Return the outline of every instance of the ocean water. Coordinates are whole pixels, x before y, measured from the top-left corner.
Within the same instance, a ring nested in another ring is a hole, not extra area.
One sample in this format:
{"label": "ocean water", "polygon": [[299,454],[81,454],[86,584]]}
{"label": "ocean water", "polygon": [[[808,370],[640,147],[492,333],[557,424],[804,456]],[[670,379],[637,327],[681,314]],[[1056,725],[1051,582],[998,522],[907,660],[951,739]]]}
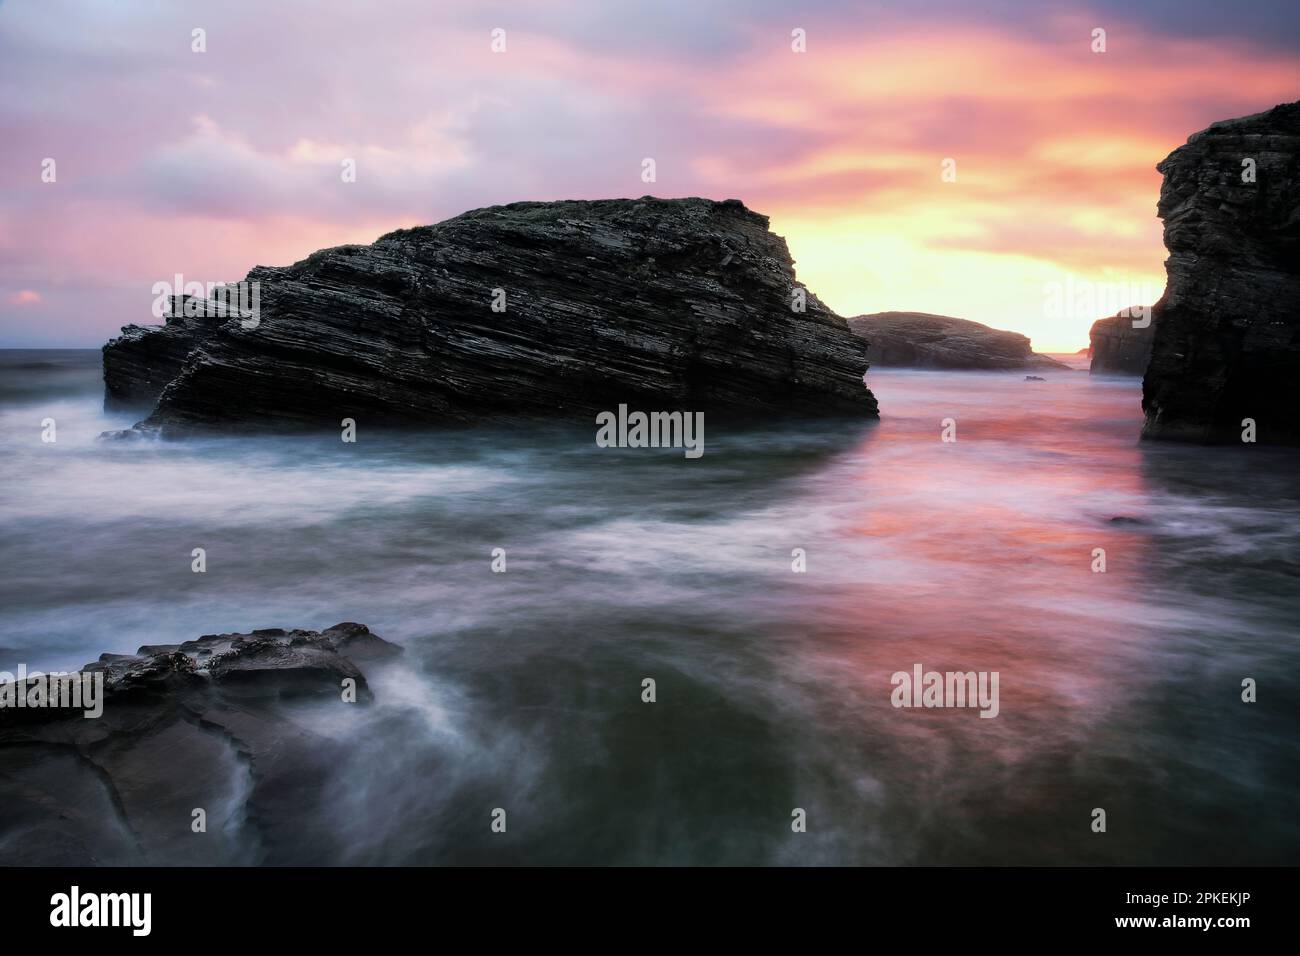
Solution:
{"label": "ocean water", "polygon": [[[320,628],[351,619],[406,647],[403,660],[370,676],[378,698],[365,719],[338,730],[350,746],[327,805],[341,863],[887,864],[1201,864],[1300,863],[1300,638],[1300,455],[1256,446],[1212,449],[1139,444],[1140,382],[1061,372],[1031,383],[1022,374],[871,370],[882,420],[705,429],[704,457],[688,461],[678,449],[598,449],[591,427],[377,433],[361,425],[355,445],[327,436],[110,442],[96,436],[140,417],[103,412],[98,352],[0,352],[0,668],[75,669],[103,652],[259,627]],[[892,673],[923,669],[999,672],[999,714],[987,720],[974,708],[894,708]],[[492,808],[509,808],[508,834],[489,833]],[[195,547],[207,550],[207,573],[190,571]],[[1242,702],[1242,679],[1257,681],[1258,702]],[[506,549],[506,573],[492,572],[492,549]],[[1107,832],[1092,832],[1093,808],[1106,809]],[[641,701],[643,678],[656,681],[656,702]],[[55,419],[57,441],[42,442],[43,419]],[[794,809],[806,812],[807,832],[791,832]],[[1105,549],[1106,572],[1094,572],[1095,548]],[[806,554],[806,572],[792,570],[795,548]],[[939,440],[950,417],[958,440]]]}

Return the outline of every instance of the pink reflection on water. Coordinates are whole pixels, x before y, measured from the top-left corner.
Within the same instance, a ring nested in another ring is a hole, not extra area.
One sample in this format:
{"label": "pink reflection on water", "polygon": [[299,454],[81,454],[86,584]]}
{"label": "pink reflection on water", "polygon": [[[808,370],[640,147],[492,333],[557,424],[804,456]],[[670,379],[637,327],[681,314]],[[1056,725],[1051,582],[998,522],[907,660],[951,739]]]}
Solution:
{"label": "pink reflection on water", "polygon": [[[1085,795],[1062,795],[1094,727],[1114,719],[1132,701],[1134,675],[1155,636],[1149,627],[1143,573],[1151,545],[1144,524],[1110,519],[1140,519],[1149,511],[1137,438],[1141,422],[1139,381],[1092,379],[1084,372],[1047,373],[1048,382],[1025,382],[1022,374],[872,370],[868,380],[881,402],[882,421],[827,481],[840,497],[846,484],[856,506],[847,516],[845,549],[836,559],[847,571],[831,586],[818,588],[811,629],[816,631],[815,680],[838,687],[823,703],[826,718],[861,740],[864,762],[882,782],[882,813],[901,812],[922,793],[946,792],[946,818],[930,821],[938,834],[963,830],[962,805],[981,805],[971,819],[989,820],[989,801],[1011,820],[1032,809],[1041,821],[1045,801],[1066,811]],[[980,719],[978,709],[895,709],[890,676],[920,663],[926,671],[997,671],[1000,676],[998,717]],[[941,442],[942,421],[956,421],[957,441]],[[1106,573],[1093,572],[1094,548],[1105,548]],[[1064,826],[1046,831],[1041,839],[1070,842]]]}

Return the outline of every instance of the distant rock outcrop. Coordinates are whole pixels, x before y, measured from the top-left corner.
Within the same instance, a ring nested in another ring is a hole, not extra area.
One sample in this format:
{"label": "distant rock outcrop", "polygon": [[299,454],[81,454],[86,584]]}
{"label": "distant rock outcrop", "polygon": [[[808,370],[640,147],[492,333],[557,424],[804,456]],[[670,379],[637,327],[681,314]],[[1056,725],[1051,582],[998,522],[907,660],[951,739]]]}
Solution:
{"label": "distant rock outcrop", "polygon": [[[313,810],[322,798],[319,792],[348,749],[321,719],[346,721],[374,696],[359,665],[371,666],[396,657],[402,650],[355,623],[342,623],[322,631],[266,629],[246,634],[209,635],[183,644],[144,646],[134,655],[106,654],[82,670],[83,675],[103,674],[102,714],[88,719],[81,708],[0,707],[0,750],[7,772],[0,774],[0,840],[10,864],[242,864],[266,862],[334,862],[329,833],[302,832],[317,825]],[[195,829],[195,808],[202,809],[204,830]],[[30,679],[16,687],[30,698]]]}
{"label": "distant rock outcrop", "polygon": [[1130,315],[1126,309],[1114,316],[1097,320],[1092,326],[1090,332],[1090,372],[1095,373],[1141,375],[1145,372],[1149,361],[1154,330],[1154,321],[1152,315]]}
{"label": "distant rock outcrop", "polygon": [[[346,416],[362,424],[413,424],[550,419],[588,420],[591,414],[626,403],[649,410],[876,414],[876,401],[865,385],[866,346],[839,318],[796,281],[786,242],[768,231],[768,219],[734,200],[644,198],[640,200],[524,202],[472,211],[437,224],[393,232],[368,245],[325,249],[287,268],[255,267],[246,280],[259,283],[260,313],[254,327],[234,317],[211,325],[171,324],[156,330],[130,329],[104,349],[108,393],[124,397],[146,395],[168,380],[144,426],[168,431],[210,427],[337,427]],[[175,358],[191,345],[179,369]]]}
{"label": "distant rock outcrop", "polygon": [[1069,365],[1032,351],[1029,338],[1019,333],[994,329],[970,320],[923,313],[890,311],[849,318],[849,328],[869,342],[868,360],[877,365],[943,369],[987,370],[1016,369],[1069,369]]}
{"label": "distant rock outcrop", "polygon": [[1145,438],[1240,442],[1244,419],[1254,419],[1258,442],[1300,444],[1300,101],[1254,115],[1215,123],[1192,137],[1156,167],[1164,176],[1158,207],[1168,251],[1166,293],[1156,307],[1152,353],[1144,382]]}

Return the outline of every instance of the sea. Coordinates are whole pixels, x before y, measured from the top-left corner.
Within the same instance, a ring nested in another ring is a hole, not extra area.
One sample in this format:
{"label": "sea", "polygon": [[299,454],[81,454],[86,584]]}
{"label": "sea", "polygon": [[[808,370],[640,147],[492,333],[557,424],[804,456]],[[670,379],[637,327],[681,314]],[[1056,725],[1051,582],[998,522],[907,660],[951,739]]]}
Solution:
{"label": "sea", "polygon": [[[353,758],[338,768],[340,864],[480,863],[706,865],[1297,864],[1300,856],[1300,455],[1256,444],[1212,448],[1140,442],[1140,379],[1089,375],[1085,368],[1037,373],[870,370],[881,419],[705,426],[702,456],[688,459],[679,448],[599,448],[595,425],[379,432],[359,422],[354,443],[337,434],[116,441],[99,437],[143,416],[105,411],[98,350],[3,350],[0,368],[0,669],[75,669],[107,652],[267,627],[320,629],[351,620],[406,648],[401,660],[372,675],[371,717],[353,726]],[[997,675],[997,707],[927,706],[920,687],[902,703],[901,684],[927,673]],[[509,808],[509,855],[489,826],[495,808]]]}

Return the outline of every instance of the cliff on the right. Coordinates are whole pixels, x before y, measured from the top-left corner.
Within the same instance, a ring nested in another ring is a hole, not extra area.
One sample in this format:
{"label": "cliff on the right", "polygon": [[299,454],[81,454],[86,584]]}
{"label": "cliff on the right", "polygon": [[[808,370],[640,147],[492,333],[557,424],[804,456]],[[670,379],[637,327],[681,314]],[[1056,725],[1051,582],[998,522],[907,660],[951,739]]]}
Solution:
{"label": "cliff on the right", "polygon": [[1164,176],[1158,207],[1168,251],[1166,292],[1154,310],[1154,340],[1143,386],[1144,438],[1204,442],[1240,442],[1246,419],[1251,419],[1259,443],[1300,444],[1300,101],[1250,116],[1219,122],[1194,135],[1156,167]]}

